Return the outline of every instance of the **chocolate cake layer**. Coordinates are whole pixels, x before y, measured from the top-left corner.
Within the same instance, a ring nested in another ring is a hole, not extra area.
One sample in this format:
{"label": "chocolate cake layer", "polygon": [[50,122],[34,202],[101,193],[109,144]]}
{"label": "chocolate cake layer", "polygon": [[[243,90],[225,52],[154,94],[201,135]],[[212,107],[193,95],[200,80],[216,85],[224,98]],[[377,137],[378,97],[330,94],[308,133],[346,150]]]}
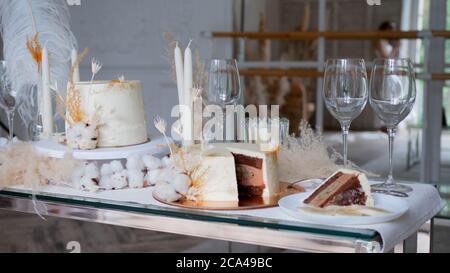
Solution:
{"label": "chocolate cake layer", "polygon": [[264,187],[265,186],[247,186],[239,184],[238,185],[238,190],[239,196],[246,196],[261,197],[263,193]]}
{"label": "chocolate cake layer", "polygon": [[245,155],[234,153],[231,154],[233,155],[235,162],[235,164],[238,165],[242,164],[243,165],[251,166],[258,169],[262,169],[263,160],[260,158],[247,156]]}
{"label": "chocolate cake layer", "polygon": [[233,153],[235,161],[236,171],[236,175],[238,186],[238,192],[240,196],[261,196],[265,187],[264,183],[263,178],[262,168],[263,160],[259,158]]}
{"label": "chocolate cake layer", "polygon": [[367,198],[361,187],[358,177],[352,174],[345,174],[341,172],[338,172],[329,179],[316,190],[315,190],[313,194],[306,199],[305,199],[304,203],[317,207],[325,207],[330,205],[334,205],[345,206],[355,204],[365,205],[366,199]]}

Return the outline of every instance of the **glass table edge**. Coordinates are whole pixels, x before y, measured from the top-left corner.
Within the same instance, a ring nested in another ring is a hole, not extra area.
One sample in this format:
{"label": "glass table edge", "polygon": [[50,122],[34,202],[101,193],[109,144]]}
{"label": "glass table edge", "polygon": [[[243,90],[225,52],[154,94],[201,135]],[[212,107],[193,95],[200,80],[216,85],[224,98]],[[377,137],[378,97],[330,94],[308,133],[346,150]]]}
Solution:
{"label": "glass table edge", "polygon": [[[360,240],[374,240],[379,234],[375,230],[359,228],[341,227],[337,227],[306,223],[294,221],[272,219],[246,215],[228,214],[221,212],[213,212],[175,208],[151,205],[144,205],[139,203],[114,201],[68,195],[56,194],[49,194],[44,192],[40,192],[35,194],[36,199],[45,202],[59,203],[64,205],[85,206],[91,208],[113,210],[132,213],[139,213],[193,220],[221,223],[234,224],[241,226],[260,228],[267,228],[277,230],[303,232],[317,235],[334,236],[344,238],[352,238]],[[27,190],[11,189],[0,190],[0,195],[11,197],[31,199],[33,195],[31,191]]]}

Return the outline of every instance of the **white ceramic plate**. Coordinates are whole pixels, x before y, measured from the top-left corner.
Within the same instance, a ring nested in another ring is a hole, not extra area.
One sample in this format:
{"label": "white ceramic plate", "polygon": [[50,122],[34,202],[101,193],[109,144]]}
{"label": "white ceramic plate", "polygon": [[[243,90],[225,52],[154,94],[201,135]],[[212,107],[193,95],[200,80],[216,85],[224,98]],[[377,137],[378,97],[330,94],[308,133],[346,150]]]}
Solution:
{"label": "white ceramic plate", "polygon": [[295,194],[284,197],[278,203],[281,209],[290,216],[306,222],[316,223],[330,225],[362,225],[378,223],[391,221],[392,220],[398,218],[408,211],[408,204],[403,198],[380,194],[373,194],[375,205],[375,207],[389,211],[389,213],[376,216],[359,216],[337,215],[327,215],[301,210],[301,206],[303,206],[303,200],[310,194],[306,192],[304,193]]}

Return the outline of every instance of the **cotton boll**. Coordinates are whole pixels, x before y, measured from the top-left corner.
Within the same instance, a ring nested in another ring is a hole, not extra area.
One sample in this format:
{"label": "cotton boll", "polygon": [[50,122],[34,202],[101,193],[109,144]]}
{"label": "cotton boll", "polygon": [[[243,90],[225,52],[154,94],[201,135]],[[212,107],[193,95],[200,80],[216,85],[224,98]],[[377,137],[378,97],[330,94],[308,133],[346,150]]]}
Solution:
{"label": "cotton boll", "polygon": [[100,189],[109,190],[113,189],[112,178],[111,180],[111,175],[105,175],[107,176],[103,176],[100,178],[99,187]]}
{"label": "cotton boll", "polygon": [[142,171],[138,170],[128,170],[128,183],[130,188],[140,188],[144,187],[144,175]]}
{"label": "cotton boll", "polygon": [[162,163],[163,166],[166,167],[173,167],[174,165],[174,164],[171,158],[167,156],[165,157],[164,157],[161,159]]}
{"label": "cotton boll", "polygon": [[151,155],[144,155],[142,158],[142,160],[144,164],[148,171],[158,169],[158,168],[162,167],[162,163],[161,159],[158,158]]}
{"label": "cotton boll", "polygon": [[115,173],[123,171],[123,166],[121,162],[117,160],[115,160],[111,162],[110,163],[112,171],[113,172]]}
{"label": "cotton boll", "polygon": [[163,168],[165,169],[161,169],[159,176],[159,180],[161,181],[170,182],[173,180],[178,173],[179,172],[175,169],[171,168]]}
{"label": "cotton boll", "polygon": [[145,168],[144,164],[141,157],[138,155],[132,155],[127,158],[126,167],[127,169],[132,170],[144,170]]}
{"label": "cotton boll", "polygon": [[76,168],[75,169],[72,174],[71,179],[73,185],[78,185],[78,184],[83,176],[85,172],[85,169],[86,165],[84,164]]}
{"label": "cotton boll", "polygon": [[113,172],[111,165],[107,163],[106,163],[102,165],[101,168],[100,172],[102,177],[104,176],[108,176],[112,174]]}
{"label": "cotton boll", "polygon": [[96,164],[94,163],[88,163],[85,168],[84,175],[89,175],[89,176],[98,178],[100,176],[98,168]]}
{"label": "cotton boll", "polygon": [[83,190],[84,191],[94,192],[98,190],[99,188],[98,183],[98,179],[97,177],[93,177],[88,175],[84,175],[81,179],[78,184],[79,189]]}
{"label": "cotton boll", "polygon": [[183,195],[186,195],[192,183],[191,182],[190,178],[185,174],[182,174],[180,173],[175,175],[173,180],[170,182],[174,187],[177,192]]}
{"label": "cotton boll", "polygon": [[155,185],[157,181],[162,181],[160,178],[162,169],[157,169],[149,171],[148,171],[144,179],[147,183],[149,185]]}
{"label": "cotton boll", "polygon": [[173,202],[179,200],[182,196],[176,192],[175,188],[170,184],[165,182],[162,182],[157,184],[154,190],[155,195],[159,198],[166,201],[171,202]]}
{"label": "cotton boll", "polygon": [[127,172],[126,170],[122,170],[124,171],[114,173],[110,178],[111,179],[111,183],[112,189],[120,189],[124,188],[128,186],[127,176]]}

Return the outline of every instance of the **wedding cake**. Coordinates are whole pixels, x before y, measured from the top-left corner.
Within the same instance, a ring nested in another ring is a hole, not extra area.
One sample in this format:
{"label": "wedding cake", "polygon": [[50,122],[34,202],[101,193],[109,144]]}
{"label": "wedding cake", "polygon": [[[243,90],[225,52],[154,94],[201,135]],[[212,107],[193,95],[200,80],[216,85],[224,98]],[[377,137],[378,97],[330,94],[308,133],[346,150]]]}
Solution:
{"label": "wedding cake", "polygon": [[66,127],[66,134],[67,142],[72,148],[85,149],[91,149],[99,147],[116,147],[140,144],[148,141],[143,96],[141,89],[141,85],[139,81],[121,80],[114,80],[110,81],[76,82],[73,88],[72,95],[67,98],[76,101],[76,109],[71,111],[79,112],[84,118],[78,118],[77,122],[69,123]]}
{"label": "wedding cake", "polygon": [[[179,165],[190,165],[187,170],[182,173],[188,173],[191,181],[189,185],[189,189],[186,193],[178,191],[178,198],[186,198],[190,200],[199,201],[238,202],[241,197],[254,197],[265,198],[276,196],[280,193],[280,187],[278,175],[277,151],[261,151],[259,144],[241,143],[223,143],[219,144],[214,144],[206,150],[202,150],[199,145],[191,147],[181,153],[177,153],[176,157],[174,161]],[[155,192],[162,200],[164,196],[170,196],[164,192],[169,189],[172,193],[177,186],[170,177],[163,178],[164,183],[157,185]],[[180,158],[183,158],[184,162],[180,163]],[[173,189],[166,184],[172,184]],[[161,178],[154,178],[157,180]]]}

